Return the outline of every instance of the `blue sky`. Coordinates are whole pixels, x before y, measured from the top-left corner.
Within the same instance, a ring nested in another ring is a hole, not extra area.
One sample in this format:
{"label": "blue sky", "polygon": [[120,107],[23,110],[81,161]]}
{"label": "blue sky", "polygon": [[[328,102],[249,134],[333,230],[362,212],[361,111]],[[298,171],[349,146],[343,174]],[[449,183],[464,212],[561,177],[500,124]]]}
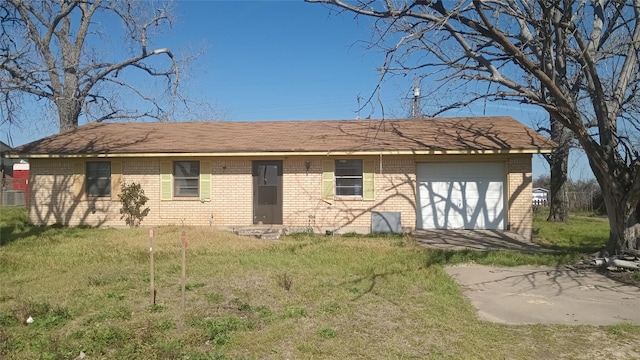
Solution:
{"label": "blue sky", "polygon": [[[347,15],[332,15],[324,6],[295,1],[180,1],[177,9],[178,21],[176,28],[179,39],[189,39],[195,48],[204,43],[209,49],[199,62],[202,75],[196,82],[195,88],[197,92],[208,94],[228,120],[352,119],[357,116],[357,96],[368,97],[375,88],[379,75],[376,70],[380,56],[374,51],[365,51],[362,41],[370,38],[371,22],[365,19],[356,20]],[[383,91],[383,96],[389,104],[399,101],[397,92]],[[361,116],[366,117],[370,112],[362,111]]]}
{"label": "blue sky", "polygon": [[[358,97],[364,102],[374,91],[379,79],[377,68],[382,64],[383,54],[374,49],[367,49],[365,42],[371,39],[372,19],[356,18],[351,14],[338,14],[322,5],[305,3],[301,0],[266,1],[178,1],[175,8],[176,18],[171,31],[155,39],[154,46],[171,48],[179,56],[182,51],[203,52],[185,77],[183,92],[186,96],[214,104],[219,120],[233,121],[339,119],[354,119],[358,114]],[[385,118],[407,116],[407,98],[412,92],[412,78],[397,76],[384,82],[380,92]],[[481,105],[445,114],[449,116],[510,115],[529,126],[544,119],[542,113],[503,104],[489,104],[485,110]],[[56,133],[57,129],[50,125],[14,127],[1,126],[2,134],[10,130],[12,143],[16,146]],[[589,178],[593,176],[583,160],[575,158],[571,176],[575,178]],[[539,156],[534,156],[534,178],[548,172],[548,167]],[[373,108],[367,107],[359,113],[360,117],[380,118],[382,114],[380,105]],[[1,141],[8,142],[4,134]]]}

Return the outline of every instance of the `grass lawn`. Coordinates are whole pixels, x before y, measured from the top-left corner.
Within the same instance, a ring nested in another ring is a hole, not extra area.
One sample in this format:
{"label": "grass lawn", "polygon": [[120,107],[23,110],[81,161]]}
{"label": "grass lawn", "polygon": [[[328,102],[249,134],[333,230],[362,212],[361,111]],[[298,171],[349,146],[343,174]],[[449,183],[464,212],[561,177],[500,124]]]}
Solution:
{"label": "grass lawn", "polygon": [[[83,351],[88,359],[306,359],[310,358],[453,359],[630,358],[640,353],[640,327],[627,324],[606,327],[526,325],[510,326],[480,321],[454,281],[442,270],[445,263],[473,260],[488,263],[558,263],[572,258],[568,255],[532,255],[433,251],[415,246],[411,238],[385,237],[295,235],[274,242],[242,237],[204,227],[155,227],[155,265],[156,305],[150,304],[149,241],[147,229],[98,229],[30,227],[22,210],[0,208],[0,359],[73,359]],[[186,300],[183,311],[181,299],[181,248],[179,237],[182,230],[188,234]],[[24,322],[30,315],[35,320],[31,325]]]}
{"label": "grass lawn", "polygon": [[542,246],[563,251],[587,253],[593,253],[599,251],[605,246],[609,236],[609,224],[607,218],[603,217],[590,217],[589,214],[570,214],[570,221],[566,223],[555,223],[546,221],[548,214],[548,209],[544,209],[535,215],[534,222],[534,240]]}

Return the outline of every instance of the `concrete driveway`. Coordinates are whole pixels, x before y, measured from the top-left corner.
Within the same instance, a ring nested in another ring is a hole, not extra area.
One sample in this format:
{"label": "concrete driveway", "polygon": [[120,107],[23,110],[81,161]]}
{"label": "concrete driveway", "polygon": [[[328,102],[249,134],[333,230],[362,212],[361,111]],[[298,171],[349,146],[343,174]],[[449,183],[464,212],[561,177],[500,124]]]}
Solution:
{"label": "concrete driveway", "polygon": [[640,287],[621,283],[591,269],[578,269],[567,266],[552,267],[522,266],[510,268],[475,265],[459,265],[445,268],[446,272],[454,278],[462,288],[464,294],[476,309],[480,318],[488,321],[509,324],[567,324],[609,325],[624,322],[640,324]]}
{"label": "concrete driveway", "polygon": [[417,230],[414,234],[417,243],[426,247],[444,250],[474,250],[478,251],[499,250],[513,250],[530,253],[551,252],[553,251],[542,248],[530,240],[523,237],[515,233],[507,231],[487,230]]}

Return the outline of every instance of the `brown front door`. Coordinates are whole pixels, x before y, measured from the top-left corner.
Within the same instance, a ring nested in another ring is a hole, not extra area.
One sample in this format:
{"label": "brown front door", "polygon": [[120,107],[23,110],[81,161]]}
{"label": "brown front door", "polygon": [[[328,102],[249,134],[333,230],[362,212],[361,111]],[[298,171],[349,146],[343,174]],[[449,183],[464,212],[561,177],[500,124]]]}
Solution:
{"label": "brown front door", "polygon": [[282,161],[253,161],[252,171],[253,179],[253,206],[254,224],[282,224]]}

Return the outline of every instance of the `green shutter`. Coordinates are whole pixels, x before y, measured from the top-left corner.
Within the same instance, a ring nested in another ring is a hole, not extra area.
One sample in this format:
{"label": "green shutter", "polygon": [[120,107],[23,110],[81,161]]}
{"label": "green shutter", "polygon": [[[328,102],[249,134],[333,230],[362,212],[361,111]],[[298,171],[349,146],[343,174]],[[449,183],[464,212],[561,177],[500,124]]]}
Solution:
{"label": "green shutter", "polygon": [[323,160],[322,163],[322,200],[329,203],[332,203],[334,199],[334,169],[335,167],[334,160]]}
{"label": "green shutter", "polygon": [[82,199],[86,196],[85,187],[85,162],[75,162],[73,165],[73,170],[74,178],[73,176],[74,192],[74,197],[78,200]]}
{"label": "green shutter", "polygon": [[119,200],[120,189],[122,177],[122,161],[111,161],[111,199],[115,201]]}
{"label": "green shutter", "polygon": [[211,161],[202,161],[200,164],[200,181],[199,185],[200,191],[200,200],[211,200]]}
{"label": "green shutter", "polygon": [[363,200],[375,200],[375,186],[374,182],[375,172],[375,162],[372,160],[364,160],[363,163]]}
{"label": "green shutter", "polygon": [[161,185],[160,194],[160,200],[172,200],[173,195],[172,190],[172,162],[168,161],[160,161],[160,187]]}

